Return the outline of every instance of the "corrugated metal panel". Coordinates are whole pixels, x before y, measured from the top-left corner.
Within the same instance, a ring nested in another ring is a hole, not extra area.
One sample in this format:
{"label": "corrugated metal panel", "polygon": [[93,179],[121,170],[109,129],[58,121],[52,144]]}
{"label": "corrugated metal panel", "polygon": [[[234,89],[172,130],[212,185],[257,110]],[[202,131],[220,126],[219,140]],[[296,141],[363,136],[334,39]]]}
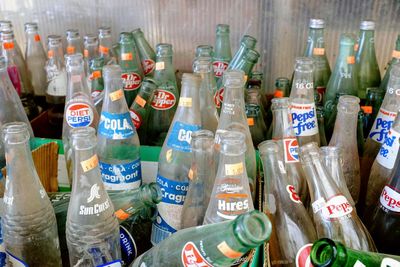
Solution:
{"label": "corrugated metal panel", "polygon": [[377,57],[382,71],[390,57],[400,26],[400,0],[354,0],[350,1],[338,0],[217,0],[115,0],[111,1],[101,0],[57,0],[8,0],[0,2],[0,18],[13,20],[17,41],[24,47],[23,23],[29,21],[38,21],[43,37],[55,33],[64,35],[66,28],[79,28],[82,35],[96,32],[100,25],[111,25],[116,42],[119,32],[141,27],[152,46],[160,42],[169,42],[174,45],[176,69],[190,70],[195,47],[200,44],[213,44],[215,40],[215,24],[226,23],[231,25],[231,42],[233,54],[237,48],[241,36],[246,33],[255,36],[259,41],[257,47],[262,56],[262,61],[257,68],[264,69],[268,89],[272,90],[274,79],[279,76],[291,76],[294,58],[302,54],[305,47],[309,18],[314,17],[325,18],[327,26],[326,34],[327,54],[332,67],[337,53],[339,36],[343,32],[352,32],[357,33],[360,20],[368,18],[377,21],[376,38]]}

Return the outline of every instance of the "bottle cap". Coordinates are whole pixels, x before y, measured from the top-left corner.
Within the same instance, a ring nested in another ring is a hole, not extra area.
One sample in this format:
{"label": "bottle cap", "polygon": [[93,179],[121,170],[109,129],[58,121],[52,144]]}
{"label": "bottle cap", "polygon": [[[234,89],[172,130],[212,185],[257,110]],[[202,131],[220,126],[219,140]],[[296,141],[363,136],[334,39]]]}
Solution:
{"label": "bottle cap", "polygon": [[375,22],[370,20],[364,20],[366,21],[361,21],[360,26],[360,30],[375,30]]}
{"label": "bottle cap", "polygon": [[229,25],[225,24],[218,24],[216,28],[216,33],[218,34],[229,33],[230,29],[229,31]]}
{"label": "bottle cap", "polygon": [[73,39],[81,37],[79,35],[79,31],[76,29],[69,29],[66,31],[66,35],[67,39]]}
{"label": "bottle cap", "polygon": [[29,22],[24,24],[25,30],[26,31],[37,31],[38,29],[38,24],[35,22]]}
{"label": "bottle cap", "polygon": [[102,26],[98,28],[98,33],[100,38],[105,37],[103,36],[111,35],[111,27],[107,26]]}
{"label": "bottle cap", "polygon": [[313,18],[312,19],[311,18],[309,22],[309,26],[310,28],[319,29],[323,29],[325,26],[325,21],[322,19],[317,19]]}
{"label": "bottle cap", "polygon": [[0,20],[0,31],[3,31],[12,30],[12,22],[9,20]]}

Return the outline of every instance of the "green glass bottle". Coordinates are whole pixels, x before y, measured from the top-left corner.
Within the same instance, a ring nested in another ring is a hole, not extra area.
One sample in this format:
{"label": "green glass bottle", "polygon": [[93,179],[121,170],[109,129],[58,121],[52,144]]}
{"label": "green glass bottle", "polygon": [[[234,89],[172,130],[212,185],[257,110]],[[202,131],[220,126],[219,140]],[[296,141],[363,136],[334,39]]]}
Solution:
{"label": "green glass bottle", "polygon": [[362,104],[366,97],[366,89],[370,87],[375,87],[379,86],[381,82],[381,78],[379,68],[376,57],[375,50],[375,36],[374,38],[375,23],[372,21],[362,21],[360,25],[360,32],[358,50],[356,54],[357,78],[359,82],[358,95]]}
{"label": "green glass bottle", "polygon": [[[333,72],[329,80],[324,98],[325,118],[328,123],[332,114],[332,105],[335,100],[335,98],[338,93],[342,93],[346,95],[352,95],[357,96],[359,85],[356,75],[355,63],[354,50],[355,38],[350,34],[345,33],[341,35],[340,40],[339,55],[336,61],[335,67]],[[327,135],[332,129],[326,127],[327,131]],[[329,127],[329,123],[325,126]]]}
{"label": "green glass bottle", "polygon": [[395,48],[392,53],[392,57],[391,61],[387,65],[385,73],[380,85],[381,90],[383,90],[385,91],[389,80],[390,72],[392,65],[400,62],[400,33],[397,38]]}
{"label": "green glass bottle", "polygon": [[151,77],[154,75],[155,65],[156,55],[153,49],[149,44],[145,38],[143,33],[140,28],[136,29],[132,31],[133,36],[139,55],[144,74],[147,77]]}
{"label": "green glass bottle", "polygon": [[367,88],[367,91],[366,98],[364,106],[361,106],[364,115],[363,116],[363,135],[367,137],[372,127],[381,105],[385,94],[385,90],[383,90],[379,87],[374,87],[370,88]]}
{"label": "green glass bottle", "polygon": [[120,45],[119,43],[115,43],[114,45],[113,43],[111,50],[113,55],[114,55],[117,62],[118,65],[119,63],[120,53],[121,49],[120,51]]}
{"label": "green glass bottle", "polygon": [[196,47],[196,52],[195,54],[196,58],[199,57],[213,57],[213,47],[210,45],[200,45]]}
{"label": "green glass bottle", "polygon": [[95,58],[94,58],[89,61],[89,80],[91,83],[91,96],[97,111],[98,111],[99,115],[101,112],[103,100],[103,95],[104,83],[102,71],[104,64],[105,57],[99,57]]}
{"label": "green glass bottle", "polygon": [[256,38],[253,37],[249,35],[244,35],[241,40],[239,49],[238,49],[228,66],[229,69],[234,69],[235,67],[246,54],[248,49],[255,49],[256,44],[257,42]]}
{"label": "green glass bottle", "polygon": [[261,102],[261,96],[259,90],[255,89],[247,89],[245,98],[245,108],[247,120],[249,127],[254,147],[257,147],[259,143],[265,140],[265,136],[267,131],[267,128],[263,116],[263,106]]}
{"label": "green glass bottle", "polygon": [[272,227],[271,223],[267,216],[259,211],[255,210],[250,212],[240,215],[235,219],[213,224],[206,225],[184,229],[179,231],[170,237],[166,239],[142,255],[133,263],[132,267],[147,266],[166,266],[170,267],[191,266],[202,266],[206,267],[211,266],[219,267],[226,266],[230,266],[240,257],[252,249],[259,246],[269,239],[271,233]]}
{"label": "green glass bottle", "polygon": [[311,250],[310,256],[312,264],[316,267],[351,267],[360,266],[358,267],[367,266],[372,267],[374,266],[395,267],[400,265],[400,256],[391,255],[369,252],[351,249],[346,247],[342,244],[326,238],[322,238],[314,243]]}
{"label": "green glass bottle", "polygon": [[223,24],[218,24],[216,28],[216,43],[215,43],[213,59],[214,74],[217,81],[222,80],[223,73],[227,68],[232,58],[230,40],[230,34],[229,25]]}
{"label": "green glass bottle", "polygon": [[331,73],[331,71],[328,60],[326,56],[325,48],[324,33],[325,21],[322,19],[310,19],[308,36],[307,45],[304,55],[306,57],[310,57],[314,59],[314,86],[315,94],[319,97],[316,100],[316,106],[323,106],[323,99],[327,86]]}
{"label": "green glass bottle", "polygon": [[123,79],[124,93],[127,104],[130,106],[135,98],[141,85],[143,77],[143,72],[137,60],[137,52],[135,44],[133,38],[133,34],[129,32],[122,32],[120,35],[119,45],[120,49],[120,53],[118,58],[119,64],[122,70],[121,78]]}

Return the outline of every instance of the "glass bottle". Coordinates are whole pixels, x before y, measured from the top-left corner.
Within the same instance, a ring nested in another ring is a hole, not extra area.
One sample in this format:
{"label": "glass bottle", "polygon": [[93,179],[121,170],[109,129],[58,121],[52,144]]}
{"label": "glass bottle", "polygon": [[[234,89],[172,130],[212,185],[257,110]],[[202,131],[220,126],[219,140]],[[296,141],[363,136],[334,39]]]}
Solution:
{"label": "glass bottle", "polygon": [[328,60],[326,56],[325,47],[324,35],[325,21],[322,19],[316,19],[314,18],[309,20],[309,29],[308,33],[307,46],[304,55],[306,57],[311,57],[314,61],[314,79],[315,95],[317,95],[316,106],[322,106],[323,102],[324,96],[331,73],[331,72]]}
{"label": "glass bottle", "polygon": [[253,143],[255,147],[260,143],[265,140],[265,136],[267,131],[267,128],[263,116],[264,109],[261,100],[261,95],[258,90],[254,89],[247,89],[245,98],[245,109],[247,120],[251,135]]}
{"label": "glass bottle", "polygon": [[99,52],[99,56],[104,59],[105,64],[106,64],[112,63],[117,64],[115,56],[112,52],[112,42],[111,27],[107,26],[102,26],[98,28],[98,34],[99,46],[98,48]]}
{"label": "glass bottle", "polygon": [[380,72],[376,57],[375,50],[375,39],[374,35],[375,27],[375,21],[362,21],[360,25],[359,46],[356,54],[357,74],[357,78],[359,82],[358,96],[362,101],[365,100],[366,94],[366,89],[370,87],[376,87],[380,85],[381,79]]}
{"label": "glass bottle", "polygon": [[344,246],[342,243],[333,241],[332,239],[322,238],[314,243],[311,252],[311,261],[314,267],[343,267],[364,266],[397,266],[400,261],[400,257],[398,256],[355,250]]}
{"label": "glass bottle", "polygon": [[196,47],[196,51],[195,55],[196,59],[198,57],[210,57],[212,58],[214,53],[213,51],[213,47],[210,45],[200,45]]}
{"label": "glass bottle", "polygon": [[364,112],[360,109],[358,113],[357,128],[357,143],[359,158],[361,159],[362,155],[363,157],[364,149],[364,140],[365,142],[363,130],[364,130]]}
{"label": "glass bottle", "polygon": [[84,36],[84,60],[86,75],[89,89],[92,91],[91,85],[90,74],[90,67],[89,65],[91,60],[98,57],[99,54],[98,49],[99,44],[98,41],[97,36],[96,36],[92,34],[88,34]]}
{"label": "glass bottle", "polygon": [[102,105],[103,105],[104,91],[103,69],[104,63],[104,58],[102,57],[98,57],[91,59],[89,62],[89,78],[91,85],[91,97],[98,113],[101,113]]}
{"label": "glass bottle", "polygon": [[214,133],[208,130],[198,130],[200,131],[193,132],[191,136],[192,160],[191,168],[190,168],[188,176],[189,180],[189,186],[183,207],[182,214],[182,229],[190,227],[202,225],[204,220],[204,218],[210,199],[215,180],[214,145]]}
{"label": "glass bottle", "polygon": [[264,85],[264,76],[262,72],[260,71],[252,71],[250,75],[251,77],[248,81],[246,86],[247,92],[253,91],[257,91],[260,97],[261,112],[266,126],[270,125],[272,121],[272,113],[270,109],[270,101],[268,101],[266,95]]}
{"label": "glass bottle", "polygon": [[140,28],[136,29],[132,31],[133,36],[139,55],[141,61],[142,67],[144,71],[144,75],[148,77],[153,77],[155,69],[156,54],[145,38],[143,33]]}
{"label": "glass bottle", "polygon": [[285,97],[289,97],[290,93],[290,82],[288,78],[284,77],[278,77],[275,81],[275,88],[274,97],[277,98]]}
{"label": "glass bottle", "polygon": [[[13,31],[13,26],[11,21],[9,20],[1,20],[0,23],[0,33],[4,31]],[[16,41],[15,37],[15,35],[13,40],[14,42],[14,47],[18,58],[23,59],[23,56],[22,51],[19,45]],[[0,44],[2,44],[1,38],[0,40]],[[0,47],[0,51],[1,53],[1,49]]]}
{"label": "glass bottle", "polygon": [[229,64],[227,68],[230,69],[235,69],[235,68],[237,65],[247,53],[247,50],[251,49],[255,49],[256,44],[257,42],[256,38],[253,37],[249,35],[244,35],[241,39],[239,48],[233,57]]}
{"label": "glass bottle", "polygon": [[216,27],[216,41],[214,49],[213,60],[214,75],[217,81],[221,79],[224,72],[227,68],[232,58],[230,40],[230,32],[229,25],[225,24],[218,24]]}
{"label": "glass bottle", "polygon": [[363,132],[364,136],[368,136],[369,133],[377,116],[378,113],[384,97],[386,88],[382,90],[380,87],[374,87],[370,88],[367,88],[366,98],[365,105],[360,107],[363,111],[364,115],[364,127]]}
{"label": "glass bottle", "polygon": [[267,216],[259,211],[256,210],[239,216],[234,220],[223,222],[217,224],[207,225],[185,229],[178,232],[158,245],[154,247],[142,255],[133,263],[132,267],[147,266],[225,266],[229,266],[251,249],[259,246],[269,239],[272,230],[272,226]]}
{"label": "glass bottle", "polygon": [[72,129],[70,139],[73,152],[73,180],[70,204],[68,208],[66,227],[66,238],[68,247],[70,266],[100,266],[104,264],[106,266],[120,266],[120,249],[118,221],[114,214],[114,207],[108,195],[100,178],[100,170],[98,164],[98,159],[95,151],[97,142],[95,134],[96,130],[91,127]]}
{"label": "glass bottle", "polygon": [[375,251],[375,246],[368,232],[357,215],[354,207],[349,202],[336,185],[333,179],[327,170],[322,161],[320,154],[320,150],[315,142],[300,146],[300,156],[302,164],[306,177],[310,193],[314,224],[316,227],[318,238],[324,237],[331,238],[340,242],[351,248],[367,251]]}
{"label": "glass bottle", "polygon": [[322,146],[326,146],[328,145],[325,132],[325,125],[324,112],[324,108],[320,106],[317,106],[316,109],[317,114],[318,128],[320,140],[320,145]]}
{"label": "glass bottle", "polygon": [[2,218],[2,232],[7,254],[7,265],[16,266],[42,266],[46,267],[61,266],[61,261],[59,243],[57,232],[57,227],[55,215],[48,197],[41,183],[35,168],[29,146],[29,140],[30,136],[27,125],[22,122],[14,122],[3,125],[2,130],[2,138],[4,143],[7,163],[7,180],[4,195],[4,204]]}
{"label": "glass bottle", "polygon": [[158,85],[158,86],[151,104],[148,127],[148,135],[149,145],[161,146],[164,142],[176,110],[179,97],[179,93],[176,80],[174,66],[173,68],[172,57],[173,53],[171,44],[166,44],[162,43],[157,45],[156,50],[157,51],[156,68],[154,75],[154,79]]}
{"label": "glass bottle", "polygon": [[357,141],[357,129],[358,113],[360,109],[359,104],[360,101],[358,97],[345,95],[340,97],[337,109],[337,116],[334,131],[330,140],[329,145],[341,148],[347,152],[343,154],[343,172],[345,181],[353,199],[357,204],[360,191],[360,170]]}
{"label": "glass bottle", "polygon": [[103,182],[106,190],[114,191],[115,190],[124,190],[136,188],[140,186],[142,181],[141,173],[140,148],[140,144],[139,139],[129,113],[128,107],[125,100],[122,88],[121,69],[118,65],[106,65],[103,69],[105,80],[105,86],[104,101],[99,122],[97,135],[98,141],[97,153],[99,158],[99,165]]}
{"label": "glass bottle", "polygon": [[67,42],[66,53],[64,54],[70,55],[79,53],[83,54],[83,45],[82,40],[79,33],[78,29],[68,29],[66,32],[66,38]]}
{"label": "glass bottle", "polygon": [[121,68],[123,72],[121,77],[122,77],[124,83],[123,87],[126,101],[129,107],[131,105],[137,94],[142,82],[143,76],[143,71],[140,65],[140,62],[137,62],[137,50],[134,41],[132,33],[128,32],[121,32],[120,35],[119,46],[120,44],[120,53],[118,61]]}
{"label": "glass bottle", "polygon": [[219,121],[215,137],[215,141],[218,153],[218,148],[221,143],[220,137],[222,133],[232,131],[232,130],[239,131],[245,134],[245,140],[246,144],[245,157],[247,175],[249,179],[250,187],[252,194],[255,195],[256,167],[256,162],[255,151],[245,112],[245,108],[243,87],[245,83],[244,76],[244,72],[239,70],[227,70],[224,75],[224,86],[226,89],[225,96],[225,100],[223,103]]}
{"label": "glass bottle", "polygon": [[161,203],[157,206],[158,210],[158,214],[156,220],[153,225],[151,240],[152,244],[157,244],[178,230],[182,229],[182,210],[188,188],[188,178],[191,161],[190,155],[191,151],[191,134],[201,128],[201,123],[199,101],[199,89],[201,80],[199,76],[185,73],[182,78],[182,89],[177,110],[175,114],[160,153],[158,167],[157,181],[164,193]]}
{"label": "glass bottle", "polygon": [[193,65],[193,72],[200,76],[202,80],[199,93],[200,101],[200,106],[202,125],[202,129],[206,129],[212,131],[214,134],[218,125],[219,116],[216,107],[214,103],[213,98],[217,90],[216,83],[213,74],[212,62],[210,57],[199,57],[194,60]]}
{"label": "glass bottle", "polygon": [[28,78],[32,84],[35,96],[35,101],[40,107],[45,108],[47,107],[46,98],[46,94],[47,84],[45,67],[47,59],[43,46],[41,42],[41,38],[38,31],[38,27],[37,23],[32,22],[24,24],[25,28],[26,43],[25,58],[27,70]]}
{"label": "glass bottle", "polygon": [[400,34],[399,34],[396,41],[395,48],[392,52],[392,58],[385,69],[385,72],[384,77],[383,77],[379,87],[383,92],[385,92],[387,85],[389,81],[389,78],[392,65],[395,64],[400,63]]}
{"label": "glass bottle", "polygon": [[311,142],[316,142],[320,144],[318,129],[318,125],[316,113],[316,109],[314,99],[313,70],[313,60],[305,57],[296,59],[295,71],[290,95],[291,109],[292,121],[295,134],[297,136],[300,147],[301,145]]}
{"label": "glass bottle", "polygon": [[329,114],[330,112],[330,116],[325,126],[325,129],[327,140],[330,140],[332,136],[334,129],[335,124],[338,112],[337,107],[339,103],[339,98],[342,96],[346,95],[346,93],[341,92],[336,94],[335,100],[328,105],[326,106],[326,110],[324,107],[324,114],[328,112]]}
{"label": "glass bottle", "polygon": [[114,43],[112,46],[112,50],[111,48],[112,53],[115,57],[115,61],[119,64],[120,52],[120,44],[118,43]]}

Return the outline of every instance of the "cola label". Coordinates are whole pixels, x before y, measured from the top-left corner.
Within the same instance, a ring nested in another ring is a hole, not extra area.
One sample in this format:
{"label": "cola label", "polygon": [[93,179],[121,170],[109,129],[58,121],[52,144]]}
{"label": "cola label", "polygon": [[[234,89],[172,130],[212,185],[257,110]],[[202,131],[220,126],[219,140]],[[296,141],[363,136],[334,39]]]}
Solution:
{"label": "cola label", "polygon": [[391,112],[381,108],[377,116],[371,129],[368,137],[377,142],[382,143],[384,142],[392,125],[397,114],[396,112]]}
{"label": "cola label", "polygon": [[221,183],[217,185],[216,194],[217,204],[217,208],[216,215],[223,219],[230,220],[235,219],[239,214],[245,213],[249,211],[249,195],[244,192],[244,189],[240,182],[241,182],[240,178],[226,178],[221,181]]}
{"label": "cola label", "polygon": [[133,123],[136,129],[139,129],[142,123],[142,118],[139,113],[138,114],[135,110],[131,109],[130,108],[129,112]]}
{"label": "cola label", "polygon": [[312,266],[310,255],[313,243],[309,244],[307,244],[300,248],[296,256],[296,266],[299,267],[313,267],[313,264]]}
{"label": "cola label", "polygon": [[117,113],[111,113],[103,111],[101,114],[101,116],[98,128],[98,134],[103,136],[108,139],[117,140],[132,138],[135,134],[134,127],[129,112],[116,114]]}
{"label": "cola label", "polygon": [[151,59],[146,59],[142,61],[142,65],[144,70],[144,75],[148,75],[152,73],[155,69],[155,61],[154,61]]}
{"label": "cola label", "polygon": [[310,136],[318,134],[318,127],[316,114],[315,103],[308,104],[292,103],[291,107],[293,127],[296,136]]}
{"label": "cola label", "polygon": [[152,107],[157,110],[167,110],[173,108],[176,103],[176,98],[174,94],[170,91],[161,89],[157,89],[155,93],[154,94],[153,100],[151,104]]}
{"label": "cola label", "polygon": [[221,108],[223,100],[224,87],[223,89],[223,87],[221,88],[215,92],[214,98],[214,102],[217,108]]}
{"label": "cola label", "polygon": [[298,155],[299,149],[298,142],[296,137],[287,137],[282,140],[284,149],[284,155],[285,163],[294,163],[299,162],[299,153]]}
{"label": "cola label", "polygon": [[353,208],[346,198],[342,195],[337,195],[327,200],[323,208],[322,209],[322,214],[323,218],[327,220],[331,220],[344,219],[350,217],[353,210]]}
{"label": "cola label", "polygon": [[301,200],[296,191],[294,186],[292,185],[287,185],[286,190],[289,195],[290,199],[294,202],[297,203],[301,203]]}
{"label": "cola label", "polygon": [[73,128],[90,126],[93,121],[94,117],[94,114],[92,108],[86,103],[80,103],[75,102],[67,106],[66,111],[65,118],[68,125]]}
{"label": "cola label", "polygon": [[201,254],[200,251],[193,242],[187,242],[184,246],[182,250],[181,257],[182,263],[184,267],[212,267],[212,265],[207,262]]}
{"label": "cola label", "polygon": [[399,143],[400,137],[400,133],[399,133],[393,129],[390,129],[386,138],[380,149],[380,150],[376,158],[379,164],[388,169],[393,169],[398,152],[400,148]]}
{"label": "cola label", "polygon": [[213,68],[215,77],[219,77],[218,78],[222,77],[222,76],[224,72],[227,68],[229,63],[224,61],[214,61],[213,64]]}
{"label": "cola label", "polygon": [[139,74],[135,73],[136,72],[133,72],[129,73],[124,73],[121,75],[122,81],[123,79],[124,90],[127,91],[138,90],[136,89],[140,88],[142,80]]}
{"label": "cola label", "polygon": [[395,190],[388,185],[386,185],[383,189],[380,198],[380,203],[383,208],[386,212],[391,211],[391,212],[400,213],[400,193]]}
{"label": "cola label", "polygon": [[188,124],[183,122],[176,121],[173,126],[168,138],[167,142],[167,146],[176,150],[178,150],[184,152],[191,152],[191,145],[190,145],[192,133],[200,129],[201,129],[201,125]]}
{"label": "cola label", "polygon": [[102,179],[106,190],[125,190],[138,188],[141,184],[141,162],[139,158],[130,162],[118,164],[111,164],[104,162],[100,161],[99,164]]}

